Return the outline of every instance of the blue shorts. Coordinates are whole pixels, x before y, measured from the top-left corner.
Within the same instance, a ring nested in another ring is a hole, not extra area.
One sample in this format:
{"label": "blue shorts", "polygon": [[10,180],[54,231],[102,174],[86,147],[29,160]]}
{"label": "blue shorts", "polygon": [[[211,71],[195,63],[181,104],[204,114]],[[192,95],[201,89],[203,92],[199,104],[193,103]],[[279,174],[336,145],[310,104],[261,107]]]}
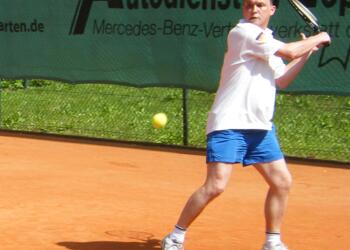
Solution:
{"label": "blue shorts", "polygon": [[207,163],[215,162],[230,163],[241,163],[245,166],[260,163],[275,161],[284,158],[276,134],[274,126],[271,130],[228,130],[214,131],[207,135]]}

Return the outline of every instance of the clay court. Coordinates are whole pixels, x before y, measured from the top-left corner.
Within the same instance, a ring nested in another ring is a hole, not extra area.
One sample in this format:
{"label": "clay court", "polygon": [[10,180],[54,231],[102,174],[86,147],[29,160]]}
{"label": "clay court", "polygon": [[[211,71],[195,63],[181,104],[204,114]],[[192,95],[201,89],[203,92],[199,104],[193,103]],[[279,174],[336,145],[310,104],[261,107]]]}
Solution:
{"label": "clay court", "polygon": [[[160,249],[159,244],[162,237],[171,230],[181,209],[188,197],[202,182],[205,176],[205,157],[203,153],[169,148],[133,146],[115,143],[68,140],[49,138],[7,135],[3,133],[0,137],[0,167],[1,171],[0,218],[1,250],[149,250]],[[302,164],[292,160],[289,165],[294,178],[294,182],[284,226],[284,239],[291,250],[350,250],[350,171],[345,165],[327,164],[318,165],[314,163]],[[193,225],[189,231],[186,246],[186,250],[237,250],[260,249],[264,238],[263,203],[267,187],[256,171],[252,168],[237,167],[232,175],[230,184],[225,193],[209,206]]]}

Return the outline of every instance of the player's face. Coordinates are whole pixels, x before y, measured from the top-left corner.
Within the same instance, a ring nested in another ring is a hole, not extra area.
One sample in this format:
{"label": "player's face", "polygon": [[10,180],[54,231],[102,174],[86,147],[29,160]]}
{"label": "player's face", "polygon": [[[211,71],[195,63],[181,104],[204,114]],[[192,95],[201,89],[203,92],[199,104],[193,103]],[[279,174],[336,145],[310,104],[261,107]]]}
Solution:
{"label": "player's face", "polygon": [[268,25],[270,17],[274,14],[276,8],[271,2],[271,0],[244,0],[243,3],[243,17],[248,21],[257,25],[262,28],[266,28]]}

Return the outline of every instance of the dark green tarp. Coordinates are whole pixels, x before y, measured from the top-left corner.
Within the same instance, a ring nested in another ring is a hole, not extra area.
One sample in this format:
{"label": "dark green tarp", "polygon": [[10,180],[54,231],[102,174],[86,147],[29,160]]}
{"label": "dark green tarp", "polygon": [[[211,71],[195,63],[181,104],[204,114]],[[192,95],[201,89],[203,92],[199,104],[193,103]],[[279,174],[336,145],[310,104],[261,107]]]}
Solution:
{"label": "dark green tarp", "polygon": [[[208,91],[215,91],[218,83],[222,61],[225,52],[227,32],[237,23],[241,16],[241,0],[58,0],[0,0],[0,77],[8,79],[19,78],[35,78],[56,79],[72,82],[103,82],[134,85],[139,87],[150,86],[162,86],[183,87]],[[296,81],[287,91],[350,95],[350,0],[330,1],[303,1],[319,19],[323,29],[328,31],[333,38],[332,44],[314,55]],[[270,26],[275,32],[276,36],[284,41],[298,40],[300,31],[310,35],[311,30],[289,5],[288,1],[282,0]]]}

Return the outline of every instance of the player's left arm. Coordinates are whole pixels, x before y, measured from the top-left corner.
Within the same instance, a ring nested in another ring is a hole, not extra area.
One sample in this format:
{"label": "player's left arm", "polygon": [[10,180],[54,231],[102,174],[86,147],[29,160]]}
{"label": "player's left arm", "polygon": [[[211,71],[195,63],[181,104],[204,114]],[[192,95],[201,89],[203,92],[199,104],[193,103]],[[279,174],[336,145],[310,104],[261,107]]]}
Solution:
{"label": "player's left arm", "polygon": [[296,59],[300,57],[303,57],[316,47],[320,47],[325,45],[323,44],[329,44],[331,40],[329,34],[325,32],[322,32],[315,35],[307,37],[303,37],[303,39],[298,41],[287,43],[278,50],[275,54],[277,56],[287,60],[292,60]]}

